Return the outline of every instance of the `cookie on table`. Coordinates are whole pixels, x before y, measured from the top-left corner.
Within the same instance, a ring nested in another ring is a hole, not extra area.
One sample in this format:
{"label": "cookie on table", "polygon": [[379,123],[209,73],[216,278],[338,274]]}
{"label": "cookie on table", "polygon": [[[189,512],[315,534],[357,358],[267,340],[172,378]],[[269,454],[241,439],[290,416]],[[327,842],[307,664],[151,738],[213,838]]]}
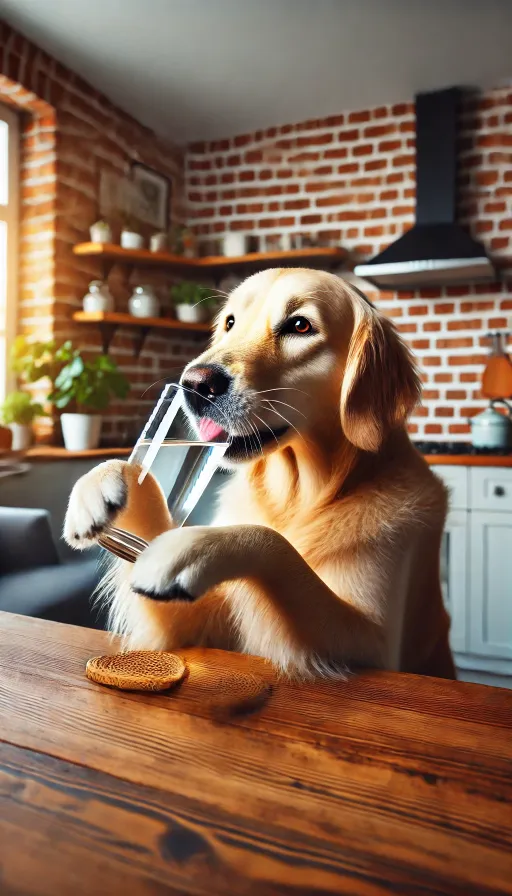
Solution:
{"label": "cookie on table", "polygon": [[182,658],[174,654],[163,651],[140,650],[91,658],[86,664],[86,677],[99,684],[119,689],[137,691],[160,691],[167,690],[182,680],[186,672],[186,665]]}

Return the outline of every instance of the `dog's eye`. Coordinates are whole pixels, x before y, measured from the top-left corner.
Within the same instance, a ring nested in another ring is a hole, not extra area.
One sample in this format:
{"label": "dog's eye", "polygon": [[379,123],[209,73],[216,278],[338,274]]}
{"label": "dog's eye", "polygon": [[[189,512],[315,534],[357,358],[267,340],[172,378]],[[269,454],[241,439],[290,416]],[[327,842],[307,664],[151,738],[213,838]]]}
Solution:
{"label": "dog's eye", "polygon": [[291,334],[303,336],[312,334],[315,332],[313,326],[309,320],[301,316],[295,316],[286,321],[282,329],[282,334]]}
{"label": "dog's eye", "polygon": [[228,331],[232,328],[235,322],[234,316],[233,315],[229,315],[226,319],[225,324],[225,330]]}

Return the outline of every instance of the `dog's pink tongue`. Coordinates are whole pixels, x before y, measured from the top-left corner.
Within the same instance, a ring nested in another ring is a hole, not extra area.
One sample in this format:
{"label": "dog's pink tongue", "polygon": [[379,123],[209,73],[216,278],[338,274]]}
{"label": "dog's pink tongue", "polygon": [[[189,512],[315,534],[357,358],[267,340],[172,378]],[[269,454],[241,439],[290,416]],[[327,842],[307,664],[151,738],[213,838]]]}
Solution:
{"label": "dog's pink tongue", "polygon": [[225,439],[226,435],[225,430],[212,420],[209,418],[205,417],[200,419],[199,424],[199,430],[202,441],[213,441],[221,436]]}

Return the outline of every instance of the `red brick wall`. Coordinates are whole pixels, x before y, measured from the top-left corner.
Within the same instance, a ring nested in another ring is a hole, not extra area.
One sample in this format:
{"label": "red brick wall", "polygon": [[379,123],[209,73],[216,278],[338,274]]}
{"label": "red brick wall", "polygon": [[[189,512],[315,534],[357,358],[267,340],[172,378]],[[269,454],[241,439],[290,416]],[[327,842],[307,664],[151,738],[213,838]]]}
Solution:
{"label": "red brick wall", "polygon": [[[358,259],[372,257],[413,224],[415,203],[415,125],[413,104],[409,102],[332,116],[188,147],[186,189],[190,221],[207,244],[231,229],[265,237],[289,232],[313,233],[326,244],[346,246]],[[424,401],[412,420],[411,431],[419,437],[434,439],[465,439],[469,430],[466,418],[484,408],[478,387],[488,347],[484,335],[489,328],[505,328],[512,309],[510,283],[495,283],[397,294],[372,291],[371,296],[390,317],[417,354],[425,378]],[[459,159],[459,215],[475,237],[483,241],[501,267],[512,260],[512,92],[504,89],[469,98],[463,111]]]}
{"label": "red brick wall", "polygon": [[[104,169],[124,174],[133,161],[141,161],[172,179],[172,219],[178,223],[184,220],[183,191],[183,152],[159,139],[82,80],[4,24],[0,23],[0,101],[17,107],[22,115],[19,331],[37,338],[71,339],[83,348],[98,351],[101,342],[95,328],[85,328],[72,322],[71,313],[79,308],[90,279],[101,278],[101,267],[93,260],[76,258],[71,251],[73,244],[88,239],[88,227],[99,217],[98,206],[100,171]],[[112,443],[135,432],[150,409],[159,387],[142,399],[142,392],[176,365],[178,369],[201,348],[202,340],[192,336],[164,336],[153,330],[138,361],[133,356],[134,330],[120,329],[112,345],[112,353],[132,382],[130,399],[121,406],[111,408],[103,432]],[[131,290],[119,268],[113,270],[110,279],[118,310],[125,310]],[[133,271],[130,284],[153,282],[164,304],[168,301],[169,277]],[[41,425],[41,434],[59,436],[58,427],[50,423]]]}

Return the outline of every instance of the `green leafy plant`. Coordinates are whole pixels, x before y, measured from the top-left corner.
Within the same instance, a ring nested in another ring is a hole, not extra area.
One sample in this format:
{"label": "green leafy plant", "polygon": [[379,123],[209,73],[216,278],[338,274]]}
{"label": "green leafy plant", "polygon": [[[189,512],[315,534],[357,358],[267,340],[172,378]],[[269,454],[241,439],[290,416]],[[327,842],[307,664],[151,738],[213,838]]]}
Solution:
{"label": "green leafy plant", "polygon": [[33,383],[44,377],[48,377],[53,381],[58,374],[64,360],[61,356],[61,349],[56,349],[54,341],[29,343],[24,336],[18,336],[15,340],[11,352],[11,368],[20,378],[29,383]]}
{"label": "green leafy plant", "polygon": [[0,409],[0,414],[3,421],[6,425],[13,424],[30,425],[36,417],[47,416],[41,404],[33,401],[29,393],[18,391],[14,391],[7,395]]}
{"label": "green leafy plant", "polygon": [[212,288],[203,286],[189,281],[182,281],[173,285],[171,289],[171,299],[175,305],[185,304],[186,305],[195,305],[200,303],[213,311],[217,309],[219,304],[219,298],[212,294]]}
{"label": "green leafy plant", "polygon": [[[113,360],[107,355],[96,356],[91,360],[85,360],[79,349],[74,349],[71,341],[65,341],[58,349],[53,341],[29,343],[22,335],[15,340],[11,355],[11,368],[26,382],[32,383],[47,376],[53,385],[48,398],[59,410],[70,406],[80,412],[105,410],[112,397],[125,398],[129,390],[129,382]],[[39,411],[33,415],[38,417]]]}
{"label": "green leafy plant", "polygon": [[73,349],[72,344],[68,341],[59,350],[59,360],[66,362],[54,380],[54,387],[48,398],[58,409],[70,408],[79,413],[105,411],[112,397],[125,399],[129,391],[129,382],[113,360],[107,355],[99,355],[90,360],[84,360],[79,349]]}

